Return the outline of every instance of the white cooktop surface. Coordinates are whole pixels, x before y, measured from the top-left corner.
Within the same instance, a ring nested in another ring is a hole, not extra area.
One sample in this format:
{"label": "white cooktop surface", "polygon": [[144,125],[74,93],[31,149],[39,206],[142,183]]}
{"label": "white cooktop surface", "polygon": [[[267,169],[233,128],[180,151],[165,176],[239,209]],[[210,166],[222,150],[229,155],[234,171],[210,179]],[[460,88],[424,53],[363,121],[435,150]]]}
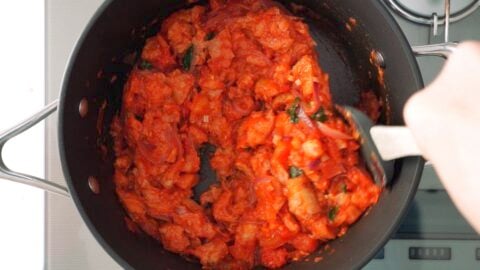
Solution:
{"label": "white cooktop surface", "polygon": [[[122,269],[119,265],[101,248],[82,221],[71,199],[55,195],[47,195],[46,206],[46,232],[45,269],[52,270],[85,270],[94,269],[99,270]],[[47,102],[56,99],[60,90],[62,78],[68,58],[76,41],[90,18],[103,0],[88,0],[84,1],[72,0],[46,0],[46,27],[47,43],[46,58],[47,66],[46,70]],[[65,184],[60,165],[57,144],[57,120],[55,115],[47,120],[47,134],[46,147],[47,151],[46,168],[46,174],[48,178],[59,183]]]}
{"label": "white cooktop surface", "polygon": [[[2,38],[0,45],[0,58],[2,62],[0,67],[0,133],[23,120],[44,106],[44,32],[43,25],[44,17],[43,2],[36,0],[22,0],[20,1],[0,1],[0,31]],[[44,242],[43,236],[44,226],[44,191],[31,187],[0,179],[0,269],[42,269],[44,262],[43,252]],[[8,142],[2,152],[5,164],[13,170],[41,177],[44,177],[44,124],[40,124]],[[27,4],[30,9],[24,9]]]}

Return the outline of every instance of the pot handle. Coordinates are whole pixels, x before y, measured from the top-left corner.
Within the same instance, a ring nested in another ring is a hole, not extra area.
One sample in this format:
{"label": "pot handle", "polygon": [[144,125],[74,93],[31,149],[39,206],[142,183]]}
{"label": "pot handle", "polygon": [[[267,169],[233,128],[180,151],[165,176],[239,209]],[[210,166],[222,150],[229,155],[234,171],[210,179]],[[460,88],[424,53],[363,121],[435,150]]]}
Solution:
{"label": "pot handle", "polygon": [[415,55],[418,56],[434,56],[441,57],[447,59],[451,53],[453,53],[456,49],[458,43],[454,42],[447,42],[445,43],[434,44],[426,45],[412,46],[412,50]]}
{"label": "pot handle", "polygon": [[58,100],[55,100],[46,106],[41,110],[17,125],[1,133],[0,134],[0,177],[5,179],[35,187],[40,188],[46,191],[68,197],[69,193],[67,188],[61,185],[36,177],[10,170],[4,163],[2,154],[4,145],[11,139],[16,136],[27,130],[57,110]]}

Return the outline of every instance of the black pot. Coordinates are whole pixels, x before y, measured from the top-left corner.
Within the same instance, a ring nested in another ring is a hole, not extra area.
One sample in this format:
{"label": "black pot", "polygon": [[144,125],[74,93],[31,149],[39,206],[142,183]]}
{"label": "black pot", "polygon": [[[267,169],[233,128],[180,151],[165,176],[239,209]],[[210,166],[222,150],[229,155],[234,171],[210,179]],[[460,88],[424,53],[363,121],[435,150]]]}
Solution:
{"label": "black pot", "polygon": [[[63,87],[59,101],[59,146],[63,171],[69,191],[84,221],[101,246],[123,267],[129,269],[199,269],[200,265],[163,249],[162,245],[149,237],[130,233],[124,222],[125,213],[116,196],[112,179],[114,159],[108,132],[111,119],[118,112],[124,83],[135,59],[135,53],[142,48],[146,37],[155,34],[162,19],[177,10],[188,6],[187,1],[157,0],[132,1],[128,0],[107,0],[98,10],[84,31],[72,55],[64,78]],[[360,90],[372,89],[384,99],[386,106],[382,119],[386,123],[403,125],[402,110],[407,98],[423,86],[421,76],[411,48],[398,26],[380,1],[376,0],[353,1],[349,0],[302,0],[295,3],[306,7],[296,16],[304,16],[317,43],[322,68],[330,74],[332,95],[336,104],[356,104]],[[310,256],[308,261],[288,264],[285,269],[358,269],[367,263],[386,242],[398,226],[414,195],[422,172],[423,161],[419,156],[397,160],[394,180],[383,192],[378,203],[367,214],[351,227],[346,235],[329,243],[329,251],[320,250]],[[29,176],[9,171],[0,160],[0,177],[40,187],[56,193],[67,195],[68,191],[60,186]],[[55,110],[57,103],[52,103],[32,118],[0,136],[0,151],[6,141],[39,121]],[[385,61],[385,84],[378,81],[378,63],[370,63],[371,51],[381,52]],[[355,26],[350,19],[350,30],[345,27],[350,18],[355,18]],[[287,9],[291,8],[290,1],[281,1]],[[320,256],[324,258],[317,263],[313,259]]]}

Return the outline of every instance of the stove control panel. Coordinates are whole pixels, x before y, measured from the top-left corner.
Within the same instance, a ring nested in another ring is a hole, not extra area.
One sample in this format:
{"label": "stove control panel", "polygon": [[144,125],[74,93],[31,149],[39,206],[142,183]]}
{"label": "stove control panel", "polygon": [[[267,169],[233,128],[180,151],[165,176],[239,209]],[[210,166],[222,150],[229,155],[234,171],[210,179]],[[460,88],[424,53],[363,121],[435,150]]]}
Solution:
{"label": "stove control panel", "polygon": [[387,244],[363,270],[398,270],[402,269],[417,270],[439,270],[462,269],[480,269],[480,240],[432,240],[392,239]]}
{"label": "stove control panel", "polygon": [[409,259],[412,260],[451,260],[451,248],[449,247],[410,247],[409,250]]}

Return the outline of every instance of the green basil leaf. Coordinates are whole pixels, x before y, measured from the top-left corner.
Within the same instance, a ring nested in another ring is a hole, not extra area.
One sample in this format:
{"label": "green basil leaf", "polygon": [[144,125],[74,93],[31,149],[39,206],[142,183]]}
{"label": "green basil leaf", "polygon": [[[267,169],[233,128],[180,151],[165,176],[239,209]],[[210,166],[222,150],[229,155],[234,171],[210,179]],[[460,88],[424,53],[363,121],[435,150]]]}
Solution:
{"label": "green basil leaf", "polygon": [[297,114],[297,110],[299,106],[300,100],[301,99],[297,97],[293,103],[290,108],[287,109],[287,113],[290,117],[290,121],[295,124],[298,123],[299,119]]}
{"label": "green basil leaf", "polygon": [[338,206],[335,206],[331,208],[328,213],[328,217],[330,221],[333,221],[335,218],[338,212]]}
{"label": "green basil leaf", "polygon": [[312,115],[312,119],[316,121],[323,122],[327,121],[328,119],[328,118],[325,112],[324,108],[320,108],[319,110]]}
{"label": "green basil leaf", "polygon": [[298,177],[303,174],[303,170],[299,169],[299,168],[294,166],[290,166],[289,169],[289,174],[290,178],[294,178]]}
{"label": "green basil leaf", "polygon": [[149,62],[145,60],[141,60],[140,65],[139,63],[139,68],[142,70],[151,70],[153,67],[153,65]]}
{"label": "green basil leaf", "polygon": [[215,36],[215,33],[214,32],[210,32],[205,36],[205,40],[208,41],[212,40]]}
{"label": "green basil leaf", "polygon": [[182,61],[182,65],[184,70],[187,71],[189,71],[191,67],[191,65],[193,58],[193,56],[194,48],[193,43],[187,50],[185,53],[184,57]]}

